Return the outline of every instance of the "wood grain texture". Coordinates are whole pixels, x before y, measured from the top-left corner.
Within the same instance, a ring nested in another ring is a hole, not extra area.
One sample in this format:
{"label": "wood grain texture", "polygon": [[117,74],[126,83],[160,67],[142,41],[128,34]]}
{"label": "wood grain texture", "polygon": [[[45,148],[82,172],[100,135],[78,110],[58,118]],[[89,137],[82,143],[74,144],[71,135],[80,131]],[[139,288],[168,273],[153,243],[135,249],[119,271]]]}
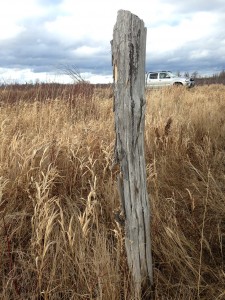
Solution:
{"label": "wood grain texture", "polygon": [[150,208],[146,185],[146,173],[144,145],[145,107],[146,107],[145,94],[145,64],[146,42],[146,29],[143,21],[128,11],[120,10],[117,17],[117,21],[114,27],[112,46],[112,61],[114,73],[114,100],[115,122],[116,137],[115,150],[115,160],[120,166],[120,183],[118,184],[120,191],[121,205],[124,211],[125,221],[125,243],[126,247],[128,264],[131,269],[136,289],[139,293],[144,286],[151,284],[153,279],[152,270],[151,242],[150,235]]}

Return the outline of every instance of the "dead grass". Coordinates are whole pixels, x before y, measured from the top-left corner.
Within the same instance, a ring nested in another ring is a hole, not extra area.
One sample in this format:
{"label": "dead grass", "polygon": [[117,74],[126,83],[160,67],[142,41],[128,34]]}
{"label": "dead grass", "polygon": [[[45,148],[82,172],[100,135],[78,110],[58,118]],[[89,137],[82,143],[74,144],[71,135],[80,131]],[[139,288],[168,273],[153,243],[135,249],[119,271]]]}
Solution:
{"label": "dead grass", "polygon": [[[10,87],[14,99],[10,101],[9,91],[4,90],[4,100],[1,93],[0,120],[0,259],[0,299],[134,299],[133,290],[126,262],[123,229],[116,221],[114,212],[120,207],[116,181],[117,169],[113,168],[114,128],[114,118],[112,108],[111,91],[98,89],[74,95],[74,91],[59,89],[55,98],[41,97],[45,92],[39,90],[39,98],[27,100],[23,91],[16,93],[16,87]],[[146,130],[146,147],[147,181],[152,212],[152,235],[154,267],[154,290],[151,294],[153,300],[225,299],[225,280],[224,261],[225,249],[225,198],[224,194],[225,178],[225,87],[221,85],[210,85],[187,90],[181,88],[150,91],[147,95]]]}

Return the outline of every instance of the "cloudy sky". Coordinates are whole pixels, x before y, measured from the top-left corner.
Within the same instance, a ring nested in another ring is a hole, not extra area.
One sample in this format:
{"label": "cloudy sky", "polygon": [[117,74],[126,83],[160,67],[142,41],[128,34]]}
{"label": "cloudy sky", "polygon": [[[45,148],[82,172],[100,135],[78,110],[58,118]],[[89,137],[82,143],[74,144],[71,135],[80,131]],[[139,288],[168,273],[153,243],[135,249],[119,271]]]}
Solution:
{"label": "cloudy sky", "polygon": [[201,0],[112,0],[0,0],[0,83],[10,81],[27,82],[36,80],[66,82],[71,80],[68,76],[63,76],[59,70],[63,66],[75,66],[84,78],[94,83],[112,82],[111,51],[110,42],[113,32],[113,27],[116,22],[117,11],[121,9],[128,10],[140,17],[144,22],[147,29],[146,71],[163,69],[191,73],[196,71],[201,75],[217,73],[225,69],[225,0],[215,0],[211,1]]}

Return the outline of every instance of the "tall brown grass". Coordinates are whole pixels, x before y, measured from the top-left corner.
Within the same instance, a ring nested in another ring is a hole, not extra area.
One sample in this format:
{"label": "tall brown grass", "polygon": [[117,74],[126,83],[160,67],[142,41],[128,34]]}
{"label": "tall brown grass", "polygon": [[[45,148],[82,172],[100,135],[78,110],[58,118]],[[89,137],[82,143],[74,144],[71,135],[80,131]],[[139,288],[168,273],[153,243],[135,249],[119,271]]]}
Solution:
{"label": "tall brown grass", "polygon": [[[123,227],[116,221],[115,212],[120,208],[116,179],[118,170],[113,168],[114,126],[112,91],[96,88],[87,93],[61,90],[49,97],[37,86],[27,100],[27,90],[18,92],[17,87],[11,87],[12,102],[6,86],[0,93],[0,244],[0,299],[134,299],[132,283],[126,261]],[[146,149],[147,181],[152,214],[152,236],[154,267],[154,286],[152,291],[146,291],[147,298],[162,300],[225,299],[225,275],[224,266],[225,242],[225,86],[213,85],[190,89],[172,88],[147,92],[146,130],[145,139]]]}

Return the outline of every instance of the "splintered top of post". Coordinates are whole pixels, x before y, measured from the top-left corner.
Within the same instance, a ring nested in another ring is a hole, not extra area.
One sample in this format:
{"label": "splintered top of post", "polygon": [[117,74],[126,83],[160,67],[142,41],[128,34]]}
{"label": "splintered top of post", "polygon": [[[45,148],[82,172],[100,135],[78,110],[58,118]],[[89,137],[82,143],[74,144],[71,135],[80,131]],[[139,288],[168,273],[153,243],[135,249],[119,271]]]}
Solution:
{"label": "splintered top of post", "polygon": [[132,90],[132,99],[135,99],[134,95],[137,94],[137,90],[141,90],[141,95],[140,99],[144,97],[145,85],[145,68],[146,46],[146,36],[147,30],[144,25],[144,22],[137,16],[133,14],[129,11],[123,10],[119,10],[118,12],[116,24],[115,24],[113,33],[112,50],[112,58],[113,72],[114,84],[123,88],[130,92]]}
{"label": "splintered top of post", "polygon": [[143,20],[141,19],[136,15],[127,10],[122,10],[122,9],[118,11],[117,16],[117,22],[120,22],[120,20],[127,19],[132,18],[130,17],[136,18],[136,19],[141,21],[142,22],[143,22],[143,27],[144,25],[144,24]]}
{"label": "splintered top of post", "polygon": [[118,15],[117,13],[118,18],[120,16],[125,16],[125,15],[129,16],[133,15],[135,17],[140,18],[138,16],[134,14],[127,10],[121,10],[123,9],[119,10],[118,11]]}

